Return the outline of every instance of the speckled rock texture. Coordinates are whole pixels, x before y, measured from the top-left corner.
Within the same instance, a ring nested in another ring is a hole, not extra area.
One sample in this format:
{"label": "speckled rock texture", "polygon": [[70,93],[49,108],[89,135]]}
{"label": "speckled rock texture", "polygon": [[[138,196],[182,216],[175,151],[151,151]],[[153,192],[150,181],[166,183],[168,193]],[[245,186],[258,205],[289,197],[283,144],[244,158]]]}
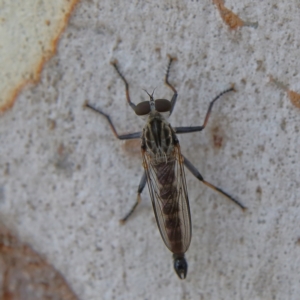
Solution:
{"label": "speckled rock texture", "polygon": [[[300,68],[299,51],[300,1],[261,1],[254,3],[247,1],[225,1],[225,6],[249,24],[257,22],[257,26],[242,26],[233,30],[225,23],[213,1],[80,1],[60,41],[56,55],[45,65],[40,83],[23,90],[12,109],[0,116],[0,219],[25,242],[42,255],[62,274],[80,299],[172,299],[176,300],[187,299],[299,299],[300,240],[300,206],[299,129],[300,109],[293,105],[288,96],[288,89],[300,93]],[[139,143],[121,142],[114,137],[106,121],[100,116],[82,107],[86,100],[110,115],[119,133],[128,133],[141,130],[144,122],[135,115],[126,102],[124,85],[109,62],[117,58],[121,70],[129,82],[132,101],[136,103],[149,99],[142,89],[155,90],[155,97],[171,99],[172,93],[163,83],[169,54],[178,57],[170,72],[170,80],[178,90],[178,101],[170,122],[174,126],[202,125],[209,102],[219,93],[234,83],[237,92],[224,95],[214,107],[207,128],[202,132],[179,136],[183,154],[200,170],[205,179],[222,188],[243,203],[248,209],[244,212],[228,200],[199,182],[187,171],[186,176],[191,208],[193,235],[191,245],[186,255],[190,267],[186,280],[180,282],[173,270],[171,254],[164,245],[157,228],[147,187],[142,196],[142,203],[130,220],[122,227],[119,222],[136,200],[136,191],[143,171]]]}

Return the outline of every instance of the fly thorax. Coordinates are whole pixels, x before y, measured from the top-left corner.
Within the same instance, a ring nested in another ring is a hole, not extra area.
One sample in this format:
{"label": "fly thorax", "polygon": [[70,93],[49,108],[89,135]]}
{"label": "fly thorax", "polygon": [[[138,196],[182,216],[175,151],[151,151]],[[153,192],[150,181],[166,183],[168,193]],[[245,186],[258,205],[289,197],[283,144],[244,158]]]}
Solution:
{"label": "fly thorax", "polygon": [[158,161],[167,161],[168,157],[172,154],[174,150],[173,131],[169,123],[158,113],[153,116],[150,116],[143,130],[143,134],[142,139],[147,152],[155,159]]}

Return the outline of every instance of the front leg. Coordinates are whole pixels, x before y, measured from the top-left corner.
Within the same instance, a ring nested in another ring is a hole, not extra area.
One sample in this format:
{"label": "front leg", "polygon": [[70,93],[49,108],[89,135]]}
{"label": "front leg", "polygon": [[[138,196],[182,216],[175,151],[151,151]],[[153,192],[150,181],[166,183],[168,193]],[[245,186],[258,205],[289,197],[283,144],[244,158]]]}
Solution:
{"label": "front leg", "polygon": [[146,184],[146,173],[145,170],[139,184],[137,194],[137,198],[136,202],[131,209],[125,216],[125,217],[120,220],[120,223],[123,224],[124,224],[133,213],[137,207],[138,205],[141,201],[141,194]]}
{"label": "front leg", "polygon": [[129,134],[121,135],[118,134],[110,118],[110,116],[101,111],[101,110],[94,107],[87,102],[86,101],[85,106],[100,114],[106,118],[110,126],[112,131],[116,138],[123,140],[136,139],[141,137],[141,132],[137,132]]}

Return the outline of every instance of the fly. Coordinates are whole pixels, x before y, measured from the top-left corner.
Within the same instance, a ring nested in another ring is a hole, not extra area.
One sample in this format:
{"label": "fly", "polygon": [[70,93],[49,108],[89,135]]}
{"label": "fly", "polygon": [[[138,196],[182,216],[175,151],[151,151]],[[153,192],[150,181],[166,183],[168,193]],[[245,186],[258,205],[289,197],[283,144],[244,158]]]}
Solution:
{"label": "fly", "polygon": [[175,59],[170,57],[167,70],[165,77],[165,84],[174,92],[171,101],[164,99],[154,99],[152,94],[147,93],[150,99],[136,105],[131,101],[129,91],[129,86],[127,81],[120,71],[115,60],[112,64],[115,69],[125,84],[126,98],[129,105],[138,116],[148,116],[143,131],[119,136],[109,116],[102,111],[87,103],[85,105],[89,108],[101,114],[108,122],[115,136],[121,140],[136,139],[141,138],[141,150],[142,154],[144,171],[138,187],[136,202],[132,208],[121,221],[123,223],[130,217],[138,205],[141,201],[141,194],[147,182],[154,212],[157,224],[162,238],[166,246],[173,254],[173,262],[175,271],[180,279],[185,279],[187,274],[188,266],[185,256],[190,244],[192,231],[190,210],[184,168],[184,166],[199,180],[207,186],[222,194],[243,209],[246,207],[221,189],[206,181],[197,169],[193,166],[191,162],[181,154],[180,145],[176,135],[178,134],[202,131],[206,126],[214,103],[224,94],[234,90],[233,86],[221,93],[210,102],[203,125],[202,126],[180,127],[172,127],[168,122],[165,115],[171,115],[175,106],[178,94],[175,88],[169,81],[169,76],[171,64]]}

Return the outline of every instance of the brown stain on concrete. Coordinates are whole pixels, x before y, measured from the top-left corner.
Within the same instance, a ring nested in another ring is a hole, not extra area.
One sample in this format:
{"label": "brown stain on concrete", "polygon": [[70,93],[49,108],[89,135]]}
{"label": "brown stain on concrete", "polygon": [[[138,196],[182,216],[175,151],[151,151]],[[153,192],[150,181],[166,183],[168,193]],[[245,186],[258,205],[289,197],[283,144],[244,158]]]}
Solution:
{"label": "brown stain on concrete", "polygon": [[221,17],[225,23],[226,24],[231,28],[229,29],[236,29],[239,27],[244,26],[244,21],[241,19],[235,14],[232,11],[225,7],[224,2],[223,0],[213,0],[213,2],[217,7],[220,13]]}

